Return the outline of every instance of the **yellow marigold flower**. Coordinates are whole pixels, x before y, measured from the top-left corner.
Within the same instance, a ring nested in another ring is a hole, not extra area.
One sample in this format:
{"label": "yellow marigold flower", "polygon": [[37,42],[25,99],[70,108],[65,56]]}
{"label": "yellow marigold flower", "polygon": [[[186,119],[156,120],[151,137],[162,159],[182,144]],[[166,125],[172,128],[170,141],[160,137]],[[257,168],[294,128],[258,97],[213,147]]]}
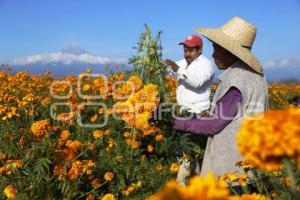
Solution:
{"label": "yellow marigold flower", "polygon": [[131,76],[128,80],[127,82],[131,82],[131,83],[134,87],[134,91],[136,92],[140,90],[143,85],[142,80],[137,76]]}
{"label": "yellow marigold flower", "polygon": [[93,133],[93,137],[97,139],[98,138],[103,138],[105,134],[102,130],[94,130]]}
{"label": "yellow marigold flower", "polygon": [[151,113],[147,112],[144,112],[140,114],[137,114],[135,123],[135,127],[136,127],[142,130],[145,129],[147,129],[149,127],[149,123],[148,122],[151,117],[152,117]]}
{"label": "yellow marigold flower", "polygon": [[220,181],[225,181],[223,182],[231,184],[233,183],[237,183],[242,186],[246,185],[246,182],[248,179],[249,178],[247,174],[230,173],[225,173],[221,178],[220,176]]}
{"label": "yellow marigold flower", "polygon": [[116,200],[116,198],[114,194],[109,193],[107,194],[100,199],[102,200]]}
{"label": "yellow marigold flower", "polygon": [[212,173],[208,173],[206,176],[202,177],[197,176],[193,177],[188,185],[184,187],[179,185],[174,181],[169,182],[162,190],[149,198],[149,200],[161,200],[168,199],[189,200],[196,200],[200,199],[207,200],[230,200],[229,192],[230,193],[227,187],[223,182],[217,181],[217,179]]}
{"label": "yellow marigold flower", "polygon": [[113,173],[109,172],[106,172],[104,175],[104,179],[107,181],[112,181],[112,180],[114,176],[113,177]]}
{"label": "yellow marigold flower", "polygon": [[147,147],[147,151],[150,153],[154,151],[154,148],[150,143]]}
{"label": "yellow marigold flower", "polygon": [[268,200],[268,198],[260,194],[252,193],[254,194],[245,194],[239,197],[238,196],[234,196],[229,199],[232,200]]}
{"label": "yellow marigold flower", "polygon": [[89,84],[85,84],[83,87],[83,91],[88,91],[93,87]]}
{"label": "yellow marigold flower", "polygon": [[16,161],[12,163],[12,166],[15,168],[19,168],[23,167],[24,163],[22,160],[16,160]]}
{"label": "yellow marigold flower", "polygon": [[172,163],[170,169],[171,172],[173,173],[177,173],[179,169],[179,164],[177,163]]}
{"label": "yellow marigold flower", "polygon": [[241,128],[237,136],[238,148],[240,152],[250,164],[263,170],[272,171],[280,169],[282,158],[287,157],[296,160],[300,157],[300,109],[295,107],[294,109],[280,110],[270,110],[261,115],[244,120]]}
{"label": "yellow marigold flower", "polygon": [[171,181],[166,184],[162,190],[153,195],[148,198],[148,200],[165,200],[170,199],[183,200],[183,194],[181,192],[181,187],[177,185],[178,184],[174,181]]}
{"label": "yellow marigold flower", "polygon": [[5,187],[4,191],[3,191],[5,195],[8,199],[14,199],[16,195],[16,189],[11,185],[7,185],[9,186]]}
{"label": "yellow marigold flower", "polygon": [[50,125],[50,121],[48,120],[40,120],[35,122],[31,125],[31,129],[32,133],[36,136],[41,136],[50,132],[51,127]]}

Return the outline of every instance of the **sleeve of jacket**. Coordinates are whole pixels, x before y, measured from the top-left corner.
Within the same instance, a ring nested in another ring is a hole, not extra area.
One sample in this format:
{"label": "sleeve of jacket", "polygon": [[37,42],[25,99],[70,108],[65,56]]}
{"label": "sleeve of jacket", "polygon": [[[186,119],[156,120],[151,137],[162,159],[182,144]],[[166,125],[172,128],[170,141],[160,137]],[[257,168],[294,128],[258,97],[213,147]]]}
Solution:
{"label": "sleeve of jacket", "polygon": [[190,87],[195,88],[201,87],[204,83],[211,79],[214,74],[214,68],[211,62],[209,61],[204,61],[206,62],[201,62],[201,65],[197,66],[194,66],[192,70],[187,71],[183,72],[178,72],[178,79],[184,82],[190,86]]}

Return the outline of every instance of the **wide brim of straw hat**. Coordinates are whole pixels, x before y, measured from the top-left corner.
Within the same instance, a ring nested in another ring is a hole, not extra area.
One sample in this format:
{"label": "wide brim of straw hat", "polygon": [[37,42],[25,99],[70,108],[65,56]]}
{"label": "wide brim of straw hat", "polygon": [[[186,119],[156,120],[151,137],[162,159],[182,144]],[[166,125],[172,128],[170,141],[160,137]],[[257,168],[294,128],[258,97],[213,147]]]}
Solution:
{"label": "wide brim of straw hat", "polygon": [[240,46],[238,41],[232,38],[221,30],[220,28],[196,28],[194,30],[207,38],[213,42],[219,45],[227,50],[237,57],[245,63],[255,71],[263,75],[263,71],[262,66],[257,59],[251,52],[249,48],[247,48]]}

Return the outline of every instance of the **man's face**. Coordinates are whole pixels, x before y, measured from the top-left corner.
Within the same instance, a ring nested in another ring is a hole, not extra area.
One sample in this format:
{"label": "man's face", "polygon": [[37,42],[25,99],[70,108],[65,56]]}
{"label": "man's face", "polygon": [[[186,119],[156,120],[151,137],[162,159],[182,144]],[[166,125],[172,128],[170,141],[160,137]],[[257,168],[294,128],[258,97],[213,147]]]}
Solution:
{"label": "man's face", "polygon": [[214,61],[218,68],[222,70],[226,69],[230,66],[236,61],[236,57],[228,51],[220,46],[214,43],[213,44],[213,48],[214,50],[212,56],[214,59]]}
{"label": "man's face", "polygon": [[201,53],[201,51],[199,47],[198,48],[196,47],[189,47],[185,45],[183,46],[184,48],[184,57],[185,59],[188,64],[188,65],[192,63],[194,59],[195,60]]}

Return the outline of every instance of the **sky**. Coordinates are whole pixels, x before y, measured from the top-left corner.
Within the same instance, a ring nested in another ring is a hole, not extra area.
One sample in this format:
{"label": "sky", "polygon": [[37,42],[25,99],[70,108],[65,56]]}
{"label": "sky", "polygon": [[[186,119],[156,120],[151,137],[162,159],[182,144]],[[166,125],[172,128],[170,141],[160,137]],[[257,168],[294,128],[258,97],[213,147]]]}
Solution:
{"label": "sky", "polygon": [[[250,1],[232,0],[221,1],[217,0],[191,0],[187,1],[155,0],[148,1],[136,0],[112,0],[108,1],[100,0],[0,0],[0,62],[10,63],[17,59],[32,55],[43,55],[59,51],[71,45],[76,45],[92,54],[110,58],[127,59],[136,52],[131,48],[136,45],[139,35],[144,29],[143,24],[149,25],[154,35],[162,30],[163,58],[180,59],[183,55],[182,47],[177,44],[191,34],[198,34],[192,29],[200,27],[219,27],[232,17],[239,16],[249,21],[257,27],[257,36],[252,50],[259,60],[270,66],[289,63],[289,60],[300,64],[300,0],[254,0]],[[204,38],[203,54],[211,58],[212,50],[210,42]]]}

